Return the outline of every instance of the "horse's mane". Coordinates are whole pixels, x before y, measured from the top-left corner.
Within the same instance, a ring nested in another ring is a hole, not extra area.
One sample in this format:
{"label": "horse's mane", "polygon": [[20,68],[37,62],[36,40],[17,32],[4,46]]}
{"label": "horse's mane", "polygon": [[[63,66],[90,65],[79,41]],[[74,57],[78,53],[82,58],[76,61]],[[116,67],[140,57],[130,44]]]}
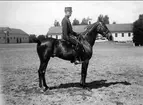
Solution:
{"label": "horse's mane", "polygon": [[96,25],[97,25],[97,22],[96,22],[92,24],[91,24],[84,28],[87,29],[85,31],[80,34],[83,35],[84,35],[90,32],[92,28]]}

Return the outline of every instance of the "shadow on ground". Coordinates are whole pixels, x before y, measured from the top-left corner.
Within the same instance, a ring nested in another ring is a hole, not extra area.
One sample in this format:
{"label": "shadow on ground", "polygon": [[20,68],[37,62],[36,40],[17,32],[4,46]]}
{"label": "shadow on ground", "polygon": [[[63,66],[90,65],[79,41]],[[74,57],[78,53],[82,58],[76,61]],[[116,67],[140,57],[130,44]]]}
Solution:
{"label": "shadow on ground", "polygon": [[[120,84],[127,85],[131,85],[131,83],[125,81],[123,82],[112,82],[106,83],[107,80],[101,80],[99,81],[95,81],[88,83],[86,83],[86,87],[90,89],[96,89],[104,87],[108,87],[112,85]],[[78,88],[82,87],[79,85],[81,84],[77,82],[75,83],[70,83],[62,84],[58,86],[50,87],[51,90],[54,89],[69,88],[72,87],[80,87]]]}
{"label": "shadow on ground", "polygon": [[[86,88],[84,88],[89,90],[92,89],[96,89],[104,87],[108,87],[112,85],[120,84],[127,85],[132,85],[130,83],[125,81],[123,82],[107,82],[109,83],[105,82],[108,80],[102,80],[98,81],[94,81],[89,83],[86,83]],[[43,94],[43,90],[41,93],[40,89],[41,90],[39,87],[35,86],[34,86],[30,88],[29,89],[26,85],[26,87],[22,87],[17,90],[14,91],[17,93],[19,93],[23,91],[25,94],[31,94],[33,93],[36,94],[34,93]],[[74,83],[68,83],[62,84],[58,86],[56,86],[50,87],[50,90],[59,89],[65,89],[75,87],[81,88],[80,83],[76,82]],[[51,92],[50,94],[48,90],[47,93],[48,91],[48,95],[51,94],[52,94]]]}

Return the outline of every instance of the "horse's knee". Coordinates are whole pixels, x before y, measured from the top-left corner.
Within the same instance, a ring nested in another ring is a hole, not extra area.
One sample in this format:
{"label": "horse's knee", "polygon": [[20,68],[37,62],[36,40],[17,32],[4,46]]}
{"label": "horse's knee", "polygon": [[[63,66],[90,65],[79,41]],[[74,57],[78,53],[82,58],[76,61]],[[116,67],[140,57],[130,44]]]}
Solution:
{"label": "horse's knee", "polygon": [[41,70],[38,70],[39,77],[40,76],[41,76],[42,73]]}

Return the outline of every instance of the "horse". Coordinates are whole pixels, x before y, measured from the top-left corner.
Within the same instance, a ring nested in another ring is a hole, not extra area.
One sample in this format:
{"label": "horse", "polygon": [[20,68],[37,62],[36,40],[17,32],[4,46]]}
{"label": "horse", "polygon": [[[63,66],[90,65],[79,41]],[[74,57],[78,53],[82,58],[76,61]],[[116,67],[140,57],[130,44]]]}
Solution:
{"label": "horse", "polygon": [[[53,51],[56,55],[54,57],[56,57],[60,58],[64,60],[72,61],[76,53],[76,52],[73,47],[73,45],[62,39],[47,38],[45,42],[41,42],[41,41],[37,39],[36,41],[37,45],[37,51],[40,61],[40,65],[38,70],[39,82],[39,86],[40,88],[44,88],[44,92],[45,91],[50,88],[47,86],[45,78],[45,74],[48,63],[51,57],[53,57],[53,55]],[[81,78],[80,83],[81,87],[85,88],[86,86],[86,81],[87,71],[89,63],[90,58],[91,59],[93,51],[93,46],[95,42],[97,35],[100,34],[104,37],[107,37],[109,32],[110,32],[106,26],[103,22],[98,21],[88,26],[84,32],[80,33],[79,37],[78,38],[82,45],[85,50],[83,51],[82,52],[82,60],[85,62],[82,62],[81,71]]]}

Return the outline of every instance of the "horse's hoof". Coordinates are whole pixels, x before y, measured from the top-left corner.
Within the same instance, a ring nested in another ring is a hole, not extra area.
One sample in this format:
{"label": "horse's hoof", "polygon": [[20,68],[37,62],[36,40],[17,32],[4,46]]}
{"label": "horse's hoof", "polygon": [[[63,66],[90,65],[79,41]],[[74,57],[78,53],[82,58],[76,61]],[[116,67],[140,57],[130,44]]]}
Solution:
{"label": "horse's hoof", "polygon": [[48,88],[50,87],[44,87],[46,88],[42,91],[45,92],[50,89]]}
{"label": "horse's hoof", "polygon": [[39,85],[40,88],[42,88],[42,85]]}
{"label": "horse's hoof", "polygon": [[83,87],[83,89],[85,89],[89,91],[91,91],[91,88],[90,88],[86,86],[87,87]]}
{"label": "horse's hoof", "polygon": [[86,84],[80,84],[80,86],[84,89],[91,90]]}
{"label": "horse's hoof", "polygon": [[86,86],[86,84],[80,83],[80,86],[83,88],[87,87]]}

